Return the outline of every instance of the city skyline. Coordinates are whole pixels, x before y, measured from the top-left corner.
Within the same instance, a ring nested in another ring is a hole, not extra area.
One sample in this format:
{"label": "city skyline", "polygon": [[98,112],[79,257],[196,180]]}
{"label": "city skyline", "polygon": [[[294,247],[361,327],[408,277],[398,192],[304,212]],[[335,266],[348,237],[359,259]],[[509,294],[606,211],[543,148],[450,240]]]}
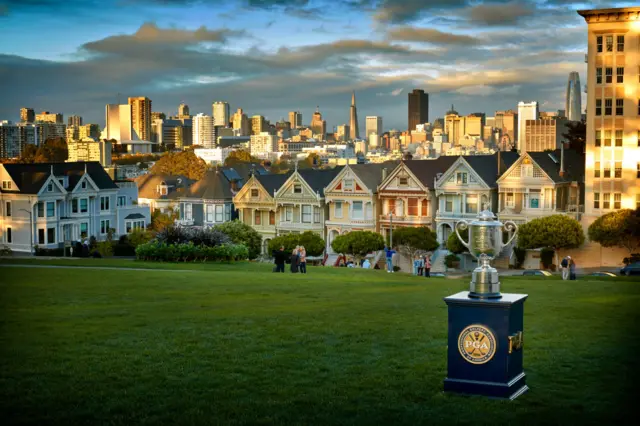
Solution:
{"label": "city skyline", "polygon": [[[451,102],[462,106],[460,113],[514,109],[521,99],[538,99],[541,110],[564,109],[567,75],[574,70],[585,76],[586,26],[574,10],[585,6],[585,2],[544,1],[523,3],[499,1],[484,3],[461,1],[446,2],[358,1],[327,1],[230,1],[220,8],[204,1],[182,0],[171,1],[99,2],[104,21],[97,25],[84,19],[97,3],[93,0],[58,2],[52,1],[24,2],[4,0],[0,2],[0,23],[14,36],[0,41],[0,72],[4,97],[0,105],[0,117],[18,122],[21,106],[82,116],[85,122],[104,124],[103,106],[129,97],[146,96],[152,100],[154,109],[174,116],[180,101],[189,105],[193,114],[210,112],[213,101],[229,102],[232,110],[242,108],[250,115],[261,114],[274,123],[295,109],[308,118],[319,104],[330,130],[348,121],[350,93],[355,89],[361,106],[360,127],[366,115],[384,116],[385,129],[406,129],[406,94],[418,87],[430,95],[430,118],[443,117]],[[605,1],[589,5],[595,7],[622,7],[632,3]],[[45,25],[55,13],[65,25]],[[550,37],[563,42],[551,45]],[[291,31],[301,34],[290,38]]]}

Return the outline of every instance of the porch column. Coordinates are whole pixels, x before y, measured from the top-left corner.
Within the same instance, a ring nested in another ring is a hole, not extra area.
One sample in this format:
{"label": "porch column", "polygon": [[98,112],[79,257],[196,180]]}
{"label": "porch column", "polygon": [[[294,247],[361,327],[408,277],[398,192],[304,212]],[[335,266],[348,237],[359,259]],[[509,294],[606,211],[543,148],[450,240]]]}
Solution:
{"label": "porch column", "polygon": [[250,210],[251,212],[251,219],[252,227],[255,227],[255,215],[256,209],[252,209]]}

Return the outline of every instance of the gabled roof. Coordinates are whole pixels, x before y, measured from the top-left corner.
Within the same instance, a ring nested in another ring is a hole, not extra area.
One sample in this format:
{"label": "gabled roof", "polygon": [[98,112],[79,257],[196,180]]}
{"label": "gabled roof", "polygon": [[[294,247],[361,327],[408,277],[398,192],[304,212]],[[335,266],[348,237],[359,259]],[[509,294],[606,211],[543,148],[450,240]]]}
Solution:
{"label": "gabled roof", "polygon": [[[138,190],[139,198],[148,199],[174,199],[179,194],[183,195],[186,191],[195,181],[181,175],[155,174],[145,174],[135,179],[135,181],[138,185]],[[160,195],[157,191],[157,185],[161,185],[163,182],[170,187],[167,195]]]}
{"label": "gabled roof", "polygon": [[381,163],[359,164],[349,165],[349,167],[357,177],[361,180],[364,185],[374,193],[376,193],[378,185],[382,183],[382,170],[386,168],[389,174],[397,167],[400,162],[398,159]]}
{"label": "gabled roof", "polygon": [[44,163],[26,164],[22,163],[14,164],[4,164],[5,169],[15,183],[19,190],[3,191],[1,192],[16,192],[24,194],[37,194],[51,174],[52,167],[53,169],[53,174],[57,177],[67,176],[69,181],[68,190],[73,190],[84,174],[86,167],[86,172],[100,189],[118,189],[118,187],[101,165],[97,162],[70,162],[66,163]]}
{"label": "gabled roof", "polygon": [[584,155],[570,149],[564,149],[564,176],[560,176],[560,165],[562,153],[559,148],[552,152],[529,152],[527,153],[536,164],[556,183],[562,183],[576,181],[583,182],[585,174],[585,159]]}
{"label": "gabled roof", "polygon": [[420,160],[414,160],[402,161],[405,165],[420,181],[426,188],[433,188],[434,180],[438,173],[445,173],[446,171],[458,158],[457,156],[442,156],[436,159]]}
{"label": "gabled roof", "polygon": [[519,158],[519,154],[516,152],[504,151],[499,154],[497,153],[489,156],[487,155],[465,156],[463,158],[489,187],[495,187],[498,177],[499,179],[498,162],[499,156],[502,163],[500,170],[503,174]]}
{"label": "gabled roof", "polygon": [[263,187],[269,194],[269,195],[273,196],[274,192],[280,189],[280,188],[286,181],[290,177],[293,172],[290,172],[285,174],[273,174],[259,175],[257,174],[253,176]]}
{"label": "gabled roof", "polygon": [[321,196],[324,196],[324,189],[337,175],[343,168],[343,166],[339,166],[334,168],[317,170],[313,169],[306,169],[298,170],[298,173],[314,191],[320,193]]}
{"label": "gabled roof", "polygon": [[182,194],[179,196],[182,198],[209,199],[228,199],[230,200],[234,197],[230,187],[230,183],[221,171],[208,171],[203,178],[199,180],[195,183]]}

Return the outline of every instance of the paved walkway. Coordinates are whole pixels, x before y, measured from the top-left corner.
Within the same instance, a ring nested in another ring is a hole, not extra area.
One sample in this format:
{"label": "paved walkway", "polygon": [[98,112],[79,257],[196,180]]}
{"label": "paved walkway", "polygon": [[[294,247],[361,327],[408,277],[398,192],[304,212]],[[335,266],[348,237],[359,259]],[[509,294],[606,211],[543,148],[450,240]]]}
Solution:
{"label": "paved walkway", "polygon": [[20,264],[0,264],[0,268],[4,267],[17,268],[26,268],[63,269],[83,269],[106,270],[136,271],[157,272],[203,272],[203,270],[176,269],[132,268],[123,267],[81,266],[70,265],[66,266],[60,265],[42,265]]}

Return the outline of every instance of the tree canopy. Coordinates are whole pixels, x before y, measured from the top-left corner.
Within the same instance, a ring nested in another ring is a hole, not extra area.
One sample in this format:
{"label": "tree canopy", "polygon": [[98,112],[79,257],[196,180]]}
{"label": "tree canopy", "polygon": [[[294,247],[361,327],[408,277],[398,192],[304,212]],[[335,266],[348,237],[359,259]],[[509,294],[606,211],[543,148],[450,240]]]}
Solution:
{"label": "tree canopy", "polygon": [[554,249],[567,248],[576,248],[582,245],[585,239],[584,233],[579,222],[568,215],[557,214],[532,220],[520,226],[518,233],[518,247],[525,249],[552,248]]}
{"label": "tree canopy", "polygon": [[203,178],[206,172],[207,168],[205,161],[195,155],[194,151],[183,151],[185,152],[172,153],[168,153],[162,156],[154,165],[151,170],[151,173],[156,174],[182,175],[194,180],[198,180]]}
{"label": "tree canopy", "polygon": [[258,162],[259,160],[251,156],[250,152],[243,150],[235,150],[231,151],[227,158],[225,159],[224,166],[231,166],[235,164],[242,163]]}
{"label": "tree canopy", "polygon": [[28,144],[25,146],[19,162],[24,163],[64,163],[68,158],[68,151],[67,144],[64,138],[52,138],[45,140],[43,145],[39,146]]}
{"label": "tree canopy", "polygon": [[343,235],[337,236],[332,242],[332,247],[335,252],[343,254],[348,254],[353,256],[358,260],[371,252],[383,249],[384,247],[384,241],[381,234],[369,231],[354,231]]}
{"label": "tree canopy", "polygon": [[393,241],[394,245],[398,246],[400,250],[412,258],[422,251],[424,252],[436,250],[439,246],[436,233],[427,227],[404,227],[393,230]]}
{"label": "tree canopy", "polygon": [[588,228],[588,235],[590,240],[597,242],[604,247],[620,247],[625,249],[631,254],[635,253],[640,246],[640,208],[635,210],[628,209],[624,209],[605,214],[594,221]]}
{"label": "tree canopy", "polygon": [[567,122],[567,133],[564,133],[563,136],[569,144],[569,148],[574,150],[579,153],[585,152],[586,138],[586,124],[584,120],[583,121]]}
{"label": "tree canopy", "polygon": [[[447,249],[454,254],[458,254],[463,253],[468,251],[467,247],[463,245],[455,232],[452,232],[449,236],[447,240]],[[468,243],[468,229],[464,229],[466,230],[460,231],[462,238]]]}
{"label": "tree canopy", "polygon": [[253,259],[260,255],[262,244],[262,237],[254,228],[238,220],[227,222],[217,225],[215,225],[214,230],[220,231],[225,234],[236,244],[243,244],[249,249],[249,258]]}
{"label": "tree canopy", "polygon": [[270,253],[278,249],[282,246],[284,246],[285,251],[289,253],[297,246],[304,246],[307,256],[320,256],[324,252],[325,244],[324,240],[316,233],[312,231],[306,231],[301,234],[288,234],[282,235],[270,240],[268,247]]}
{"label": "tree canopy", "polygon": [[168,227],[174,225],[176,219],[178,219],[179,215],[177,212],[171,210],[166,213],[162,213],[158,208],[152,212],[151,217],[150,231],[159,232]]}

